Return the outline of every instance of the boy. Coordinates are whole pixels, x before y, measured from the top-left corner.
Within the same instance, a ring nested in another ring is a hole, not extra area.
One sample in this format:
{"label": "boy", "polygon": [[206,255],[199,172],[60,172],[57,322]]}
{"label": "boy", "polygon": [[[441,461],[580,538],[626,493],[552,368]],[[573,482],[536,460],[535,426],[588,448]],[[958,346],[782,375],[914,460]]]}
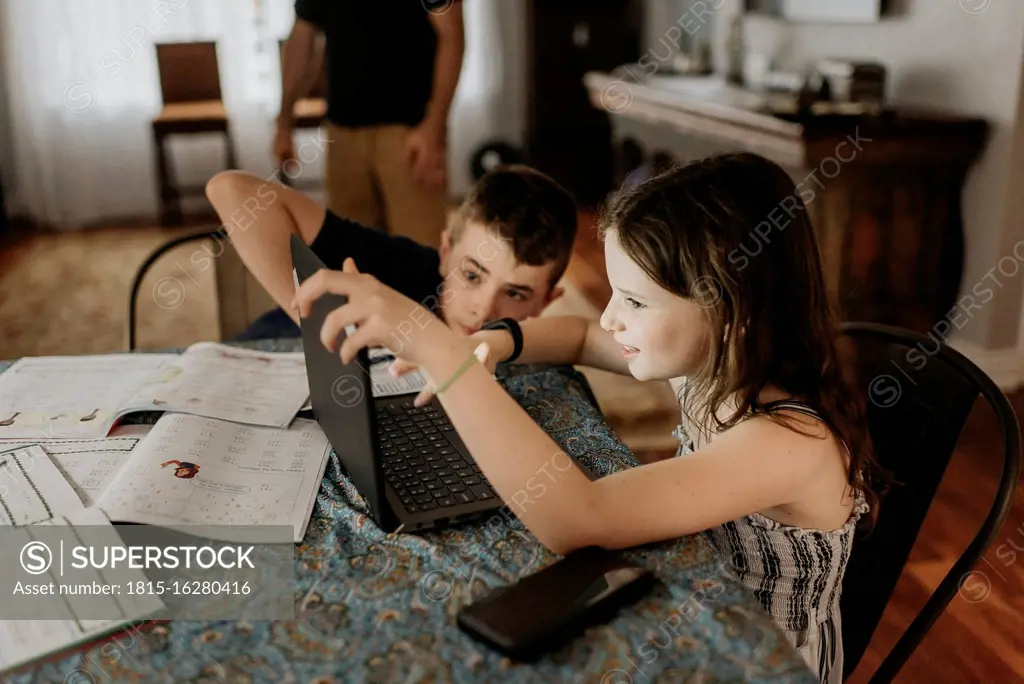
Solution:
{"label": "boy", "polygon": [[562,293],[556,284],[566,270],[578,224],[574,198],[551,178],[524,165],[509,165],[490,172],[476,184],[443,233],[439,251],[405,237],[390,235],[337,216],[300,192],[240,171],[221,172],[207,184],[207,194],[245,265],[282,308],[269,312],[254,323],[241,339],[300,336],[296,312],[287,309],[294,294],[289,240],[292,233],[304,240],[329,268],[340,270],[346,257],[352,257],[360,271],[371,275],[434,312],[455,331],[467,335],[479,330],[485,322],[506,317],[521,320],[537,315]]}

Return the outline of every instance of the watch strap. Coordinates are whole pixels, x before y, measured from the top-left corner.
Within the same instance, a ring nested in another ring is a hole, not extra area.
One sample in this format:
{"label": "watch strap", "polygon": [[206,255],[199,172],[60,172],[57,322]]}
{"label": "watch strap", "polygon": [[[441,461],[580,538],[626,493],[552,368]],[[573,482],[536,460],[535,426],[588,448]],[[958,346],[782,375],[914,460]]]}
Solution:
{"label": "watch strap", "polygon": [[503,363],[511,363],[518,359],[522,352],[523,346],[523,336],[519,322],[512,318],[502,318],[487,323],[480,329],[489,330],[504,329],[510,333],[513,341],[513,350],[511,355],[507,358],[502,360]]}

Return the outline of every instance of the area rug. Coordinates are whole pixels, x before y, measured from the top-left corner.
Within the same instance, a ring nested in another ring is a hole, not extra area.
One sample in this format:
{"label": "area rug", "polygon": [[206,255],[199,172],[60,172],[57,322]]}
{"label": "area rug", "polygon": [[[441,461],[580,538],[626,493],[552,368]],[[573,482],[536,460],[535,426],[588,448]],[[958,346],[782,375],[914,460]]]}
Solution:
{"label": "area rug", "polygon": [[[132,280],[139,266],[152,251],[168,240],[198,228],[174,229],[140,227],[101,229],[62,233],[40,232],[5,249],[0,274],[0,358],[10,359],[23,356],[113,352],[127,350],[128,299]],[[200,244],[183,245],[160,258],[143,282],[138,295],[138,347],[147,348],[178,346],[218,337],[216,289],[212,268],[202,269],[204,262],[193,257]]]}

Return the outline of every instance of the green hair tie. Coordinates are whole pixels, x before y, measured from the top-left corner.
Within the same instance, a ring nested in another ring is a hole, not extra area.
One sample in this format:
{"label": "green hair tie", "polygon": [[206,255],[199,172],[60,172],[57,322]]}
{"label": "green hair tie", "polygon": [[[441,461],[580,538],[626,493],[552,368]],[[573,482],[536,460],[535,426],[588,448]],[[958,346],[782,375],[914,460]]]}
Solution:
{"label": "green hair tie", "polygon": [[489,346],[485,343],[481,343],[474,351],[447,380],[434,390],[434,395],[439,395],[450,387],[478,361],[482,363],[486,358],[489,351]]}

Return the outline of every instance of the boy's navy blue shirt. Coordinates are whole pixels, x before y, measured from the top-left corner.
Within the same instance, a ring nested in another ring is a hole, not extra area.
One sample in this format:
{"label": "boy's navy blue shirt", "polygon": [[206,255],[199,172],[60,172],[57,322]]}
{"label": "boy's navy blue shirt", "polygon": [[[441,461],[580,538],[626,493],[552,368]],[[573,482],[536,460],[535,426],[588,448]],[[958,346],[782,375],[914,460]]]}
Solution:
{"label": "boy's navy blue shirt", "polygon": [[[346,258],[352,257],[360,271],[374,276],[381,282],[431,310],[436,310],[443,281],[439,271],[440,259],[437,250],[422,245],[408,237],[391,235],[338,216],[327,209],[324,223],[310,248],[331,270],[341,270]],[[301,337],[300,329],[282,309],[278,308],[263,315],[236,339],[246,340]]]}

